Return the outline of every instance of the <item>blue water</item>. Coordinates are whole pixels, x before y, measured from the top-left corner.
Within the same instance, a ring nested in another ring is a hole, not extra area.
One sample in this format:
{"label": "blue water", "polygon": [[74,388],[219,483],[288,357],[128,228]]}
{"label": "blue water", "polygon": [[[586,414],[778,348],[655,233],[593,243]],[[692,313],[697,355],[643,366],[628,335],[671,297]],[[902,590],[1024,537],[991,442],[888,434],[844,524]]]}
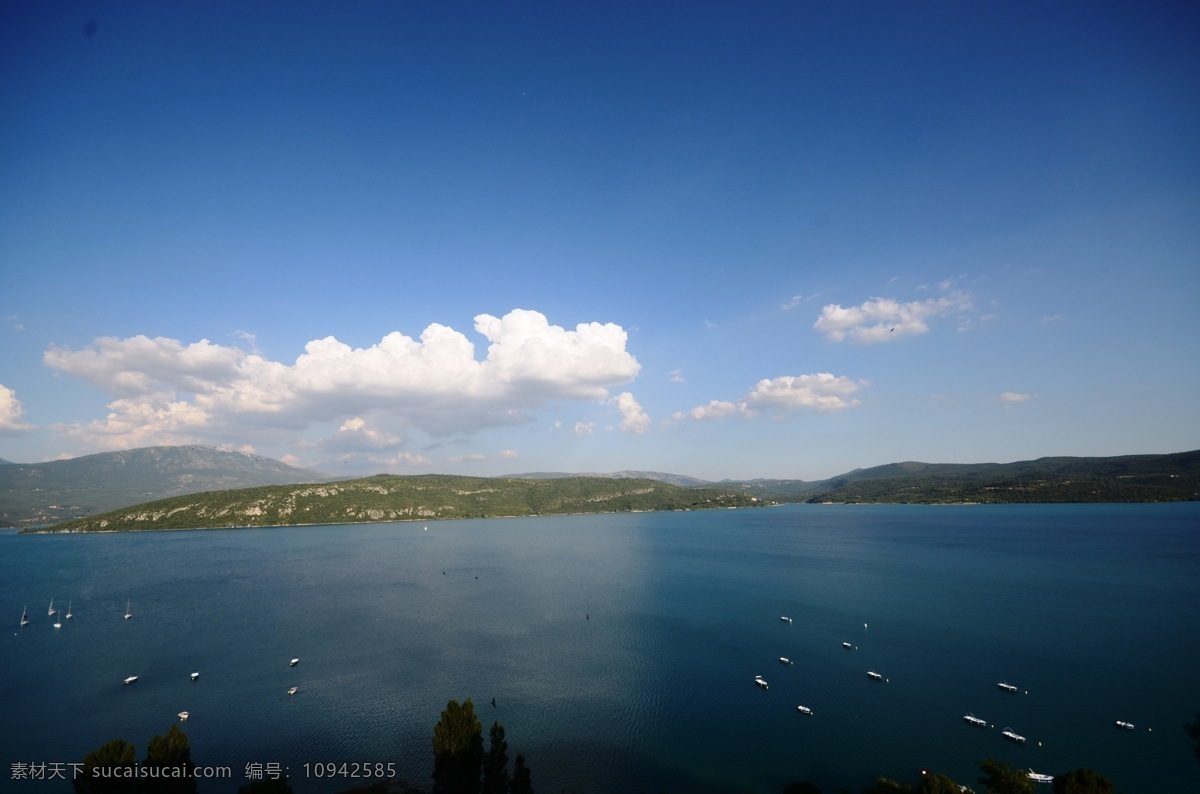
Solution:
{"label": "blue water", "polygon": [[[861,790],[878,774],[911,781],[926,767],[974,785],[980,760],[991,756],[1053,775],[1083,766],[1095,769],[1129,793],[1200,790],[1200,772],[1182,728],[1200,708],[1200,504],[1050,506],[794,506],[754,510],[487,520],[397,524],[75,536],[0,535],[0,609],[12,618],[0,641],[0,790],[65,791],[68,784],[11,781],[13,763],[70,763],[115,736],[144,747],[184,709],[194,761],[232,767],[233,781],[201,783],[201,792],[235,791],[249,763],[285,765],[297,792],[329,792],[371,780],[305,778],[305,763],[392,762],[399,776],[429,786],[432,728],[448,700],[472,698],[485,724],[504,722],[511,755],[525,753],[539,792],[779,792],[790,781],[809,780],[828,792]],[[57,631],[45,612],[51,597],[75,616]],[[1029,737],[1025,747],[1000,738],[1004,726]],[[969,710],[995,727],[974,729],[960,719]],[[999,691],[1000,679],[1017,684],[1019,694]],[[1116,719],[1134,722],[1137,731],[1116,730]],[[752,684],[756,673],[770,681],[766,692]],[[16,626],[26,603],[33,623]],[[129,599],[135,617],[121,619]]]}

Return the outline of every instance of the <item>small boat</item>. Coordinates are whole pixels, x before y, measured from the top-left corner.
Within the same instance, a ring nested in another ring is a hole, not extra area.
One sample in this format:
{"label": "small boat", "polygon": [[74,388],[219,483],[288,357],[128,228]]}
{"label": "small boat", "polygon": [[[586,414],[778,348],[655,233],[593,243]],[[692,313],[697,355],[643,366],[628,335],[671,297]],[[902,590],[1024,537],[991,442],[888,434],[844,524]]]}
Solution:
{"label": "small boat", "polygon": [[1025,737],[1016,733],[1009,728],[1005,728],[1002,732],[1001,735],[1015,742],[1023,744],[1027,742]]}
{"label": "small boat", "polygon": [[299,664],[300,660],[298,657],[296,658],[292,658],[289,663],[289,666],[293,667]]}
{"label": "small boat", "polygon": [[131,601],[127,601],[127,608],[124,615],[124,620],[128,620],[132,617],[131,606]]}
{"label": "small boat", "polygon": [[54,616],[56,613],[53,603],[53,598],[51,598],[48,610],[48,616]]}
{"label": "small boat", "polygon": [[848,649],[852,648],[852,647],[851,643],[847,642],[842,642],[842,647]]}
{"label": "small boat", "polygon": [[55,621],[52,626],[56,629],[62,628],[62,619],[60,615]]}
{"label": "small boat", "polygon": [[69,601],[68,609],[65,615],[65,619],[70,620],[73,616],[71,606],[73,602]]}
{"label": "small boat", "polygon": [[197,680],[201,673],[197,672],[192,672],[190,675],[190,680],[193,681]]}
{"label": "small boat", "polygon": [[287,694],[289,695],[293,695],[297,693],[298,691],[298,686],[292,686],[287,690]]}
{"label": "small boat", "polygon": [[179,721],[186,721],[189,716],[189,711],[182,711],[178,713]]}
{"label": "small boat", "polygon": [[19,625],[23,627],[24,626],[28,625],[29,621],[27,617],[27,606],[23,609],[23,613]]}
{"label": "small boat", "polygon": [[754,682],[759,686],[765,690],[769,688],[766,680],[760,675],[755,675]]}
{"label": "small boat", "polygon": [[790,617],[786,616],[781,616],[780,619],[785,622],[792,623],[793,621],[794,620]]}
{"label": "small boat", "polygon": [[1017,692],[1019,687],[1009,684],[1003,681],[997,684],[998,688],[1006,691]]}
{"label": "small boat", "polygon": [[1118,727],[1127,730],[1134,730],[1136,726],[1132,723],[1120,720],[1117,720],[1115,724]]}
{"label": "small boat", "polygon": [[798,705],[797,710],[801,713],[808,715],[813,715],[812,709],[808,707],[803,705]]}
{"label": "small boat", "polygon": [[789,665],[791,664],[791,660],[787,657],[780,656],[779,659],[780,663],[785,665]]}
{"label": "small boat", "polygon": [[1028,771],[1028,778],[1037,783],[1053,783],[1053,776],[1045,774],[1036,773],[1030,768]]}
{"label": "small boat", "polygon": [[987,721],[974,716],[971,712],[963,716],[964,721],[977,726],[987,726]]}
{"label": "small boat", "polygon": [[867,674],[869,677],[875,680],[882,680],[883,676],[875,671],[868,671]]}
{"label": "small boat", "polygon": [[138,676],[132,675],[124,679],[123,683],[126,685],[132,684],[138,680]]}

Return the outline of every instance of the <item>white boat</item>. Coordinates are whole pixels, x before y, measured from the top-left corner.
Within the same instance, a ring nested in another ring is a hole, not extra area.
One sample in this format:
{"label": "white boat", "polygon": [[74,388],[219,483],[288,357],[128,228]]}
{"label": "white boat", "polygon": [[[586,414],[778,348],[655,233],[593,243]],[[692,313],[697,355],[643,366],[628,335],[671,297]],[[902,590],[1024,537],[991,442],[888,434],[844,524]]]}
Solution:
{"label": "white boat", "polygon": [[1135,724],[1125,721],[1117,720],[1115,724],[1117,727],[1128,730],[1135,730]]}
{"label": "white boat", "polygon": [[127,620],[132,617],[131,606],[131,601],[127,601],[127,607],[126,611],[124,615],[124,619]]}
{"label": "white boat", "polygon": [[868,671],[867,674],[869,677],[875,680],[882,680],[883,676],[875,671]]}
{"label": "white boat", "polygon": [[293,667],[299,664],[300,660],[298,657],[296,658],[292,658],[289,663],[290,664],[288,665]]}
{"label": "white boat", "polygon": [[982,726],[986,726],[987,724],[986,720],[981,719],[975,716],[971,713],[967,713],[969,714],[964,715],[963,720],[973,725]]}
{"label": "white boat", "polygon": [[997,684],[998,688],[1008,691],[1014,692],[1018,691],[1018,687],[1007,683],[1002,681]]}
{"label": "white boat", "polygon": [[1053,776],[1045,774],[1036,773],[1030,768],[1028,771],[1028,778],[1037,783],[1053,783]]}
{"label": "white boat", "polygon": [[55,621],[52,626],[56,629],[60,629],[62,626],[62,619],[60,615]]}
{"label": "white boat", "polygon": [[178,713],[179,721],[186,721],[190,715],[188,711],[182,711]]}
{"label": "white boat", "polygon": [[51,598],[48,610],[48,616],[54,616],[56,613],[53,603],[53,598]]}
{"label": "white boat", "polygon": [[779,659],[780,663],[786,665],[790,665],[791,663],[790,659],[787,657],[780,656]]}
{"label": "white boat", "polygon": [[1001,735],[1015,742],[1025,744],[1027,738],[1016,733],[1009,728],[1005,728],[1002,732]]}
{"label": "white boat", "polygon": [[847,649],[852,648],[852,647],[851,643],[847,642],[842,642],[842,647]]}
{"label": "white boat", "polygon": [[23,627],[24,626],[28,625],[29,621],[27,617],[27,606],[23,609],[23,613],[19,625]]}
{"label": "white boat", "polygon": [[190,680],[194,681],[197,680],[201,673],[197,672],[192,672],[190,675]]}
{"label": "white boat", "polygon": [[794,620],[790,617],[786,616],[781,616],[780,619],[785,622],[792,623],[793,621]]}
{"label": "white boat", "polygon": [[131,685],[138,680],[138,676],[132,675],[123,680],[125,685]]}
{"label": "white boat", "polygon": [[765,690],[769,688],[766,680],[760,675],[755,675],[754,682],[759,686]]}
{"label": "white boat", "polygon": [[802,705],[798,705],[797,710],[801,713],[809,715],[812,715],[813,711],[809,707]]}
{"label": "white boat", "polygon": [[287,694],[289,695],[293,695],[297,693],[298,691],[298,686],[292,686],[287,690]]}
{"label": "white boat", "polygon": [[70,620],[73,616],[71,607],[73,602],[69,601],[68,609],[65,615],[65,619]]}

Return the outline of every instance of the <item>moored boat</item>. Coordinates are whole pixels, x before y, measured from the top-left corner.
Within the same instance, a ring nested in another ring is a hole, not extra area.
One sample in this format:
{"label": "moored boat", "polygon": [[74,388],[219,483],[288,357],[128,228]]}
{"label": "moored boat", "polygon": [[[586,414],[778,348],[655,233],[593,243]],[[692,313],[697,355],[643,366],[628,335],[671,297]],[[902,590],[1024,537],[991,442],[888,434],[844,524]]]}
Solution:
{"label": "moored boat", "polygon": [[287,690],[287,694],[289,695],[293,695],[297,693],[298,691],[298,686],[292,686]]}
{"label": "moored boat", "polygon": [[808,715],[813,715],[812,709],[808,707],[803,705],[798,705],[797,710],[801,713]]}
{"label": "moored boat", "polygon": [[781,621],[792,623],[793,621],[794,620],[790,617],[786,616],[782,616],[780,617]]}
{"label": "moored boat", "polygon": [[874,671],[867,671],[867,675],[874,680],[882,680],[884,676]]}
{"label": "moored boat", "polygon": [[124,679],[123,683],[126,685],[132,684],[138,680],[138,676],[132,675]]}
{"label": "moored boat", "polygon": [[1053,783],[1053,776],[1045,774],[1036,773],[1030,768],[1027,775],[1031,780],[1037,783]]}
{"label": "moored boat", "polygon": [[201,673],[197,672],[192,672],[190,675],[190,680],[194,681],[197,680]]}
{"label": "moored boat", "polygon": [[179,721],[186,721],[190,715],[188,711],[182,711],[178,713]]}
{"label": "moored boat", "polygon": [[760,675],[756,675],[754,678],[754,682],[759,686],[764,689],[769,689],[768,684],[766,680]]}
{"label": "moored boat", "polygon": [[1026,744],[1026,737],[1023,736],[1016,733],[1010,728],[1006,728],[1002,731],[1001,735],[1017,743]]}
{"label": "moored boat", "polygon": [[23,613],[19,624],[22,628],[30,623],[27,617],[27,606],[23,609]]}
{"label": "moored boat", "polygon": [[842,642],[842,647],[847,649],[852,648],[852,647],[851,643],[847,642]]}
{"label": "moored boat", "polygon": [[292,658],[289,663],[290,664],[288,665],[293,667],[298,665],[301,659],[297,658]]}
{"label": "moored boat", "polygon": [[997,684],[998,688],[1002,689],[1002,690],[1014,692],[1018,691],[1018,687],[1014,685],[1009,684],[1003,681]]}
{"label": "moored boat", "polygon": [[787,657],[780,656],[779,659],[780,663],[786,665],[790,665],[791,663],[790,659]]}
{"label": "moored boat", "polygon": [[969,713],[963,716],[964,721],[977,726],[987,726],[987,721],[977,717],[971,713]]}
{"label": "moored boat", "polygon": [[1136,726],[1132,723],[1120,720],[1117,720],[1115,724],[1118,727],[1127,730],[1134,730]]}

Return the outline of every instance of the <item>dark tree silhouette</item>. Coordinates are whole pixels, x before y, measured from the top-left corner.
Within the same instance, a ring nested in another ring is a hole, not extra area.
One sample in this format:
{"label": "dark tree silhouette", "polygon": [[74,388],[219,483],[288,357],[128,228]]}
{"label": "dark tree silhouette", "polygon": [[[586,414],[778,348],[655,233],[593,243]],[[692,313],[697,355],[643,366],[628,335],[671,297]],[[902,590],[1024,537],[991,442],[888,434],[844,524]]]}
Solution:
{"label": "dark tree silhouette", "polygon": [[920,784],[917,789],[917,794],[960,794],[961,790],[958,783],[946,776],[930,772],[923,774]]}
{"label": "dark tree silhouette", "polygon": [[483,794],[509,794],[510,782],[508,768],[507,744],[503,725],[496,720],[490,728],[489,748],[483,767],[482,785],[481,790]]}
{"label": "dark tree silhouette", "polygon": [[[83,766],[72,780],[72,786],[76,794],[118,794],[129,789],[132,782],[132,770],[136,765],[136,748],[122,739],[118,738],[109,741],[83,758]],[[129,770],[128,775],[116,776],[100,776],[95,773],[97,769],[113,770],[118,769]]]}
{"label": "dark tree silhouette", "polygon": [[468,698],[462,705],[453,700],[449,701],[433,731],[434,768],[433,772],[434,794],[480,794],[481,771],[484,757],[481,723],[476,715],[472,701]]}
{"label": "dark tree silhouette", "polygon": [[1032,781],[1024,771],[1014,769],[1009,763],[997,761],[991,757],[978,763],[983,774],[978,781],[985,786],[988,794],[1034,794],[1035,789]]}
{"label": "dark tree silhouette", "polygon": [[1114,790],[1113,784],[1091,769],[1080,768],[1054,777],[1053,790],[1056,794],[1113,794]]}
{"label": "dark tree silhouette", "polygon": [[531,779],[531,773],[529,769],[525,764],[525,760],[523,754],[518,754],[514,763],[514,767],[510,787],[510,794],[534,794]]}
{"label": "dark tree silhouette", "polygon": [[[195,778],[191,775],[196,765],[191,760],[189,743],[187,735],[179,729],[178,724],[173,724],[165,735],[155,735],[147,745],[147,755],[143,763],[147,771],[162,770],[162,776],[145,778],[149,784],[148,788],[158,794],[194,794],[197,790]],[[188,770],[186,776],[174,776],[180,768]]]}

